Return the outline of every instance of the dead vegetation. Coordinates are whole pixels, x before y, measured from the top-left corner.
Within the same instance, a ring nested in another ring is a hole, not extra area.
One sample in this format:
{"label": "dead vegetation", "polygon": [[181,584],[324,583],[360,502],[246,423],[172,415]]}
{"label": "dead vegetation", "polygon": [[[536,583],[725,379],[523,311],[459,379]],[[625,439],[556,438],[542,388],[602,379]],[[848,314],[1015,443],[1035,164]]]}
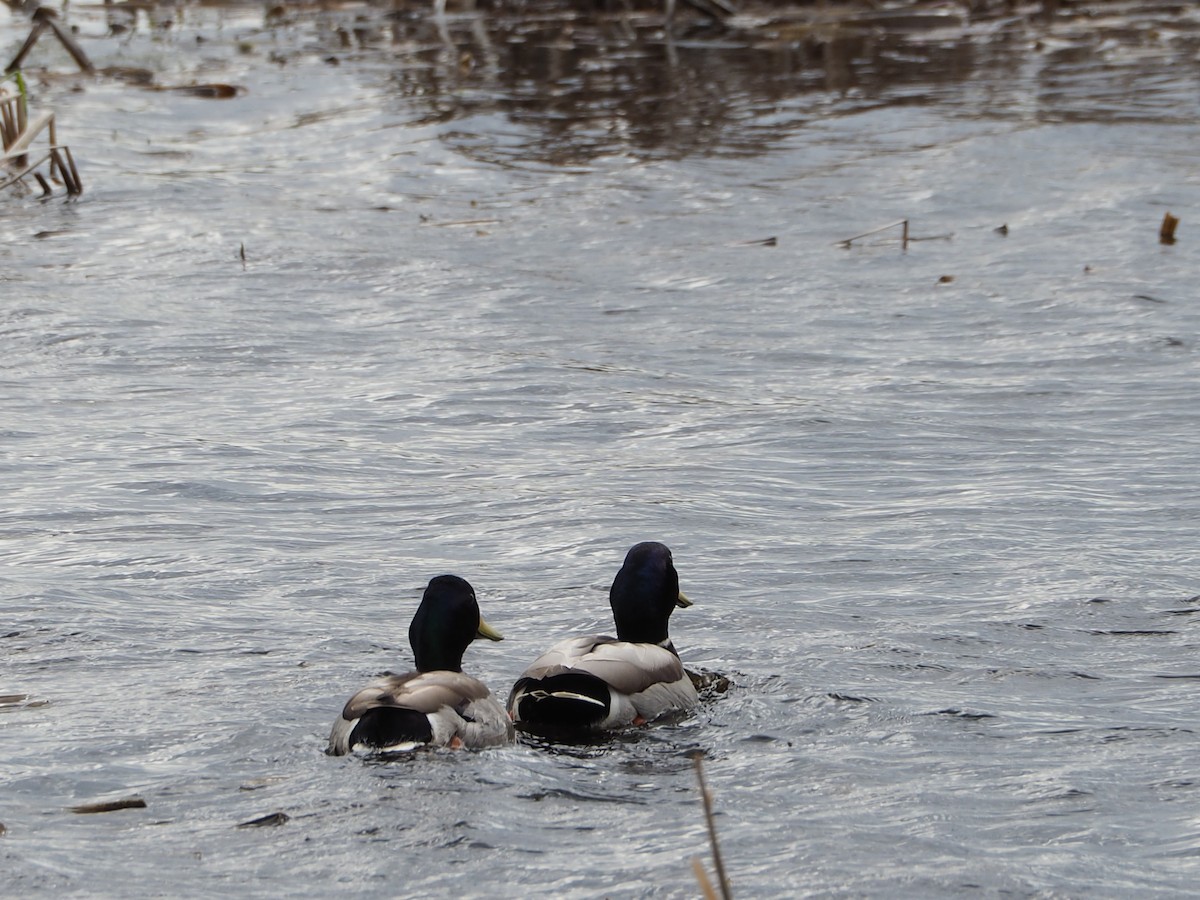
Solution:
{"label": "dead vegetation", "polygon": [[[82,182],[69,147],[58,142],[55,114],[47,110],[31,116],[27,86],[20,72],[22,63],[44,33],[48,32],[54,35],[83,72],[90,74],[95,70],[86,54],[68,31],[59,25],[57,13],[31,0],[20,2],[5,0],[13,9],[27,13],[33,22],[30,33],[5,71],[4,80],[0,84],[0,133],[4,153],[0,158],[8,174],[0,184],[0,189],[27,184],[27,180],[37,181],[43,198],[52,196],[56,185],[63,187],[68,198],[78,196],[82,191]],[[43,131],[48,139],[45,147],[34,147]]]}
{"label": "dead vegetation", "polygon": [[[82,183],[70,148],[58,141],[54,112],[30,113],[26,88],[20,72],[8,75],[0,87],[0,134],[4,152],[1,158],[9,174],[0,184],[0,189],[26,184],[28,180],[37,181],[45,198],[53,195],[56,185],[63,187],[68,198],[82,193]],[[40,145],[39,138],[45,133],[46,145]]]}

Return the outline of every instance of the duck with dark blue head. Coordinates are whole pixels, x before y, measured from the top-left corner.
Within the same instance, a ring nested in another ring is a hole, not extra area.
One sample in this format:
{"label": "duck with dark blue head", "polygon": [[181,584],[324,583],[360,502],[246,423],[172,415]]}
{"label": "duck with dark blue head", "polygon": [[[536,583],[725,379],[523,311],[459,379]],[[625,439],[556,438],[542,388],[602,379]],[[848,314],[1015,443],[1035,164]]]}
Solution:
{"label": "duck with dark blue head", "polygon": [[332,728],[326,753],[339,756],[357,750],[372,752],[410,750],[424,745],[477,748],[505,744],[514,738],[513,727],[503,707],[482,682],[462,672],[462,656],[476,636],[498,641],[503,637],[483,620],[473,588],[466,580],[450,574],[431,579],[409,629],[409,640],[414,653],[416,670],[403,675],[385,674],[350,698]]}
{"label": "duck with dark blue head", "polygon": [[681,592],[670,549],[660,542],[642,542],[631,548],[610,589],[610,602],[618,636],[592,635],[564,639],[539,656],[525,671],[512,688],[508,702],[509,715],[518,726],[536,731],[605,731],[648,722],[670,712],[689,709],[698,703],[697,692],[668,635],[668,621],[674,609],[691,606],[691,601]]}

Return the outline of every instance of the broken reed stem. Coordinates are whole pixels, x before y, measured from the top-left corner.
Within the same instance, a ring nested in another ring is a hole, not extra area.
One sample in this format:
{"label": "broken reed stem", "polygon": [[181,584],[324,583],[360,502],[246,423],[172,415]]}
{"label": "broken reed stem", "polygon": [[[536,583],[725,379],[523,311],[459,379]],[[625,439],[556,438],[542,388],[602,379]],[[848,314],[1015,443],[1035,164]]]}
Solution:
{"label": "broken reed stem", "polygon": [[35,170],[49,160],[52,171],[57,171],[60,180],[66,189],[68,196],[77,196],[82,193],[82,185],[69,147],[51,147],[48,152],[14,176],[0,183],[0,190],[6,189],[32,173],[42,187],[45,193],[49,195],[50,191],[47,183]]}
{"label": "broken reed stem", "polygon": [[5,71],[10,72],[21,68],[25,57],[35,44],[37,40],[46,27],[44,20],[37,20],[32,28],[30,33],[23,44],[7,67]]}
{"label": "broken reed stem", "polygon": [[66,51],[73,59],[81,71],[92,75],[96,70],[83,49],[67,31],[56,21],[54,12],[41,7],[35,2],[32,12],[33,26],[28,36],[16,55],[8,65],[5,71],[10,72],[20,69],[25,58],[47,27],[52,31]]}
{"label": "broken reed stem", "polygon": [[0,139],[5,152],[11,144],[12,137],[17,133],[10,108],[10,103],[7,101],[0,103]]}
{"label": "broken reed stem", "polygon": [[[0,189],[7,188],[32,174],[40,184],[46,196],[51,192],[48,182],[33,170],[49,161],[50,177],[65,185],[68,196],[77,196],[82,193],[82,181],[69,147],[58,144],[54,113],[42,113],[29,120],[24,94],[9,95],[5,89],[0,91],[0,136],[3,146],[0,161],[15,167],[23,167],[19,173],[0,182]],[[30,166],[28,159],[34,141],[43,130],[48,131],[48,151]]]}
{"label": "broken reed stem", "polygon": [[51,173],[57,172],[59,178],[65,186],[68,196],[75,196],[82,192],[76,179],[76,175],[73,171],[73,164],[69,165],[64,163],[64,157],[69,158],[69,152],[63,153],[66,148],[52,147],[50,151]]}
{"label": "broken reed stem", "polygon": [[[714,863],[723,900],[731,900],[732,895],[719,848],[712,808],[712,796],[705,782],[700,754],[696,754],[693,759],[701,791],[701,796],[709,834]],[[692,865],[696,869],[696,861]]]}
{"label": "broken reed stem", "polygon": [[33,165],[27,165],[25,169],[8,180],[0,183],[0,190],[4,189],[12,185],[21,180],[32,172],[39,166],[46,162],[50,157],[50,153],[38,159]]}
{"label": "broken reed stem", "polygon": [[[26,101],[23,92],[15,94],[8,94],[6,88],[0,88],[0,113],[2,117],[0,124],[0,132],[3,138],[3,145],[5,153],[18,139],[27,126],[27,116]],[[18,89],[22,88],[18,79]]]}
{"label": "broken reed stem", "polygon": [[57,145],[56,131],[54,119],[52,117],[48,124],[48,138],[51,151],[51,161],[50,174],[52,178],[58,173],[59,177],[67,184],[69,194],[73,193],[70,189],[69,175],[65,175],[61,165],[59,155],[55,152]]}
{"label": "broken reed stem", "polygon": [[55,147],[55,151],[60,151],[65,157],[67,164],[67,169],[69,170],[74,188],[74,195],[82,194],[82,183],[71,152],[69,146]]}
{"label": "broken reed stem", "polygon": [[82,72],[89,74],[93,74],[95,70],[93,65],[82,48],[69,33],[64,30],[53,18],[48,16],[44,20],[54,33],[62,45],[71,56]]}

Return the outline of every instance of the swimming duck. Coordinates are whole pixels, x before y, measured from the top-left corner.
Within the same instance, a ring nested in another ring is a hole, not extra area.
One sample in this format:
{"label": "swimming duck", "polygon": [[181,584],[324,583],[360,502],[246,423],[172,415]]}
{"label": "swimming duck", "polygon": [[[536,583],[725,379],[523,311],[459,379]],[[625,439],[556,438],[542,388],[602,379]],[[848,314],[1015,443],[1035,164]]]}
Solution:
{"label": "swimming duck", "polygon": [[473,587],[466,580],[452,575],[443,575],[431,579],[408,631],[417,670],[403,675],[385,674],[350,698],[332,728],[326,753],[341,756],[353,750],[384,751],[410,750],[422,745],[478,748],[507,743],[514,738],[513,726],[500,702],[494,698],[484,684],[462,672],[462,657],[467,647],[477,635],[497,642],[503,637],[482,619]]}
{"label": "swimming duck", "polygon": [[670,549],[659,542],[643,542],[630,548],[609,592],[618,637],[595,635],[569,638],[554,645],[530,665],[513,686],[508,701],[508,712],[515,723],[536,730],[600,731],[642,724],[671,711],[689,709],[697,703],[697,693],[668,635],[668,620],[675,607],[690,607],[691,601],[681,592]]}

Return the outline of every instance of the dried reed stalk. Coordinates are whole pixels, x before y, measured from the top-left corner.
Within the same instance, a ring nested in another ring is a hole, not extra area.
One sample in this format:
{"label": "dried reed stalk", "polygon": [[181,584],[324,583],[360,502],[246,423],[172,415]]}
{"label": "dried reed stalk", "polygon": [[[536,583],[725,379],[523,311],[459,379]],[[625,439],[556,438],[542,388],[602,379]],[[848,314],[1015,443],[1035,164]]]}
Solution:
{"label": "dried reed stalk", "polygon": [[[732,900],[731,889],[719,847],[712,807],[712,796],[707,786],[703,773],[701,756],[698,752],[693,757],[703,805],[714,863],[723,900]],[[706,899],[717,900],[699,859],[694,859],[692,864],[701,888],[705,893]]]}
{"label": "dried reed stalk", "polygon": [[[50,178],[59,181],[66,189],[68,196],[78,196],[82,191],[82,182],[70,149],[58,143],[54,113],[45,112],[29,118],[23,85],[17,72],[16,77],[21,92],[13,93],[6,85],[0,85],[0,136],[3,146],[0,162],[9,164],[19,172],[1,183],[0,189],[7,188],[30,176],[37,180],[43,191],[43,196],[48,196],[52,191],[49,183],[36,169],[49,161]],[[44,130],[47,134],[49,147],[32,165],[28,160],[33,143]]]}

